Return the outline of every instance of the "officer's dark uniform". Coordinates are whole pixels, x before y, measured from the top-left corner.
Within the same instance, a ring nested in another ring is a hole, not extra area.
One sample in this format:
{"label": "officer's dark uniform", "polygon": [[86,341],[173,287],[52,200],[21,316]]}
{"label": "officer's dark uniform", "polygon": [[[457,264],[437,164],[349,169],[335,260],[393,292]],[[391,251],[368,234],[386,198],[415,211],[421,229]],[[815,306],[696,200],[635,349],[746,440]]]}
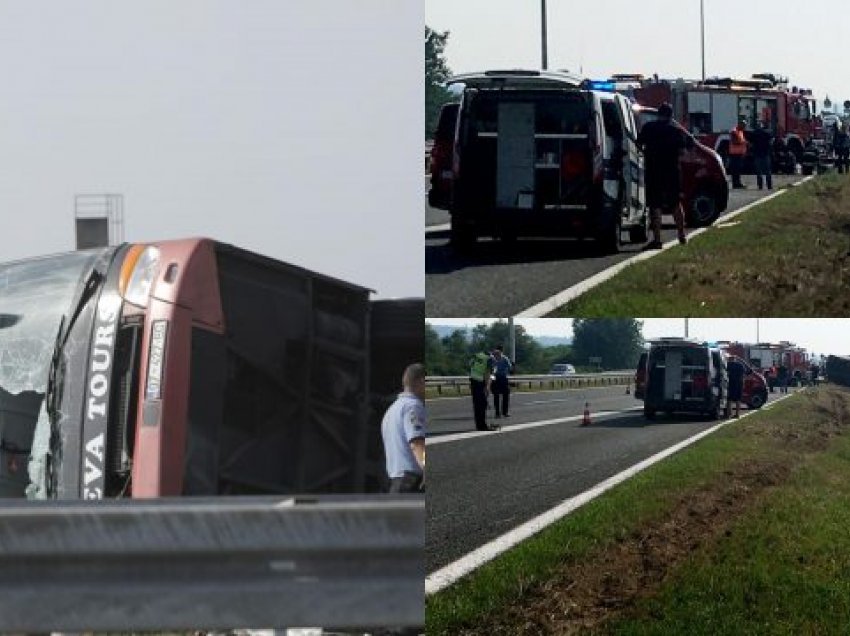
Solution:
{"label": "officer's dark uniform", "polygon": [[487,398],[486,394],[487,380],[492,368],[492,360],[488,354],[483,352],[475,355],[470,362],[469,370],[470,388],[472,397],[475,422],[477,430],[490,430],[486,421]]}

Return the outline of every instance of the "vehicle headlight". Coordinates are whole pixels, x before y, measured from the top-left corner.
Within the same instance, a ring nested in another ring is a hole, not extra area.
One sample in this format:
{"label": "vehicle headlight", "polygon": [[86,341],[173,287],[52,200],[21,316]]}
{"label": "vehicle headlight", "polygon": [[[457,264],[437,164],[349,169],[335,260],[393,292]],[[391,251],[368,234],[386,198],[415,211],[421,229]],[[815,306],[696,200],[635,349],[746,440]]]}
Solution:
{"label": "vehicle headlight", "polygon": [[121,271],[119,282],[119,289],[123,298],[130,303],[144,307],[147,305],[153,283],[159,273],[160,255],[158,248],[152,246],[134,245],[126,255]]}

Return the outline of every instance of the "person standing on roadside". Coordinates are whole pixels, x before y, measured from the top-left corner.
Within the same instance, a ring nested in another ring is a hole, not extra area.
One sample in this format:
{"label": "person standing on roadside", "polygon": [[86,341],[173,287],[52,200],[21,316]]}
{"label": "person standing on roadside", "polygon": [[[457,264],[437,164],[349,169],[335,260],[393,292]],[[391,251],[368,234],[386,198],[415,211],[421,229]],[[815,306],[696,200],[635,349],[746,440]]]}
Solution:
{"label": "person standing on roadside", "polygon": [[735,404],[735,418],[739,418],[741,402],[743,391],[745,368],[740,359],[736,357],[731,357],[727,366],[728,380],[728,387],[726,411],[727,418],[731,416],[731,406],[734,401]]}
{"label": "person standing on roadside", "polygon": [[492,384],[492,390],[495,414],[495,418],[505,417],[509,417],[510,385],[508,376],[513,372],[513,365],[510,359],[504,355],[502,346],[496,346],[493,352],[493,370],[494,380]]}
{"label": "person standing on roadside", "polygon": [[819,380],[820,369],[818,364],[812,363],[810,370],[811,372],[811,379],[813,386],[818,386]]}
{"label": "person standing on roadside", "polygon": [[765,184],[768,190],[772,190],[772,164],[771,157],[773,142],[773,138],[769,130],[766,122],[759,122],[752,136],[752,143],[755,169],[757,177],[757,185],[759,190],[762,190]]}
{"label": "person standing on roadside", "polygon": [[425,461],[426,415],[424,402],[426,381],[425,367],[417,362],[408,366],[402,376],[403,391],[385,413],[382,423],[382,434],[386,458],[386,468],[390,483],[389,493],[412,493],[421,491],[424,477]]}
{"label": "person standing on roadside", "polygon": [[694,142],[693,137],[672,121],[673,111],[670,104],[664,102],[658,109],[659,120],[647,122],[642,128],[638,136],[637,142],[645,154],[645,168],[646,202],[650,210],[653,239],[645,249],[658,249],[662,248],[661,235],[662,213],[672,214],[676,224],[680,244],[686,244],[684,229],[684,215],[681,203],[681,188],[679,162],[681,150],[693,148]]}
{"label": "person standing on roadside", "polygon": [[748,143],[744,134],[745,126],[742,121],[730,132],[729,151],[729,168],[732,179],[732,187],[738,189],[742,189],[746,187],[741,180],[741,174],[743,170],[744,159],[747,153]]}
{"label": "person standing on roadside", "polygon": [[493,367],[493,359],[487,352],[479,352],[473,356],[469,363],[469,377],[475,424],[477,430],[482,431],[491,430],[486,421],[486,413],[488,401],[488,395],[490,388],[490,378]]}
{"label": "person standing on roadside", "polygon": [[847,125],[843,124],[837,131],[834,136],[833,142],[836,155],[836,161],[839,174],[848,174],[850,159],[850,134],[848,134]]}
{"label": "person standing on roadside", "polygon": [[781,393],[788,393],[788,382],[789,384],[788,369],[784,363],[779,366],[777,378]]}

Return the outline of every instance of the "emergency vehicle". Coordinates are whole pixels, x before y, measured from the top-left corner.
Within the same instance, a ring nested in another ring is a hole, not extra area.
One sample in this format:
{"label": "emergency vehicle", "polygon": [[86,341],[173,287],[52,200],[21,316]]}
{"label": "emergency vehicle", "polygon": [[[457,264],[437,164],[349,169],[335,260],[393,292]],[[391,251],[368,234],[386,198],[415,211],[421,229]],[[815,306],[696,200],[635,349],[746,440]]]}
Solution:
{"label": "emergency vehicle", "polygon": [[730,131],[743,120],[748,131],[753,130],[757,121],[766,121],[771,132],[784,142],[800,163],[805,145],[815,134],[813,115],[817,107],[811,90],[788,86],[788,79],[769,73],[761,73],[749,79],[711,78],[704,81],[684,80],[643,80],[639,88],[633,88],[633,97],[639,104],[654,107],[666,102],[672,105],[675,118],[704,144],[714,149],[724,158],[728,156]]}
{"label": "emergency vehicle", "polygon": [[[744,358],[738,354],[729,354],[728,344],[718,343],[718,347],[723,351],[726,356],[725,361],[727,365],[729,360],[735,358],[742,362],[745,370],[744,381],[741,401],[750,409],[759,409],[767,402],[768,390],[768,384],[764,375]],[[640,357],[634,379],[634,398],[644,401],[646,388],[648,352],[643,352]]]}
{"label": "emergency vehicle", "polygon": [[728,354],[737,356],[750,363],[756,370],[764,375],[770,391],[774,390],[777,382],[776,369],[783,365],[789,370],[789,380],[792,385],[798,385],[808,382],[809,358],[805,349],[787,341],[783,341],[779,343],[761,343],[751,344],[734,342],[730,343],[723,343],[723,348]]}
{"label": "emergency vehicle", "polygon": [[725,407],[728,385],[728,378],[724,356],[720,349],[713,345],[691,339],[670,337],[653,341],[644,360],[645,367],[641,391],[644,404],[644,414],[647,419],[653,419],[659,410],[668,413],[678,412],[701,413],[712,419],[719,419]]}
{"label": "emergency vehicle", "polygon": [[[446,119],[456,118],[453,136],[449,137],[450,126],[441,127],[443,134],[436,137],[433,170],[439,179],[432,184],[431,206],[447,208],[451,214],[451,243],[459,250],[472,245],[480,235],[511,239],[518,236],[594,238],[604,252],[617,252],[625,232],[632,243],[647,241],[648,221],[643,180],[643,158],[636,144],[637,126],[630,102],[620,94],[592,90],[584,79],[557,71],[495,70],[456,76],[448,84],[464,86],[460,106],[444,109]],[[453,144],[451,174],[442,156],[446,143]]]}

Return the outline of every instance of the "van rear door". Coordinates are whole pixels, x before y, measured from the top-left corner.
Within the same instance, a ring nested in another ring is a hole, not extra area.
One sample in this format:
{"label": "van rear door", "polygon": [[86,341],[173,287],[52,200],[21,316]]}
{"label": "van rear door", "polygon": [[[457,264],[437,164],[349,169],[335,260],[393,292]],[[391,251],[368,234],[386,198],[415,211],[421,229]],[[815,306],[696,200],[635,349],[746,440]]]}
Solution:
{"label": "van rear door", "polygon": [[552,210],[587,209],[595,158],[591,153],[590,139],[595,136],[595,121],[591,114],[594,106],[586,91],[579,90],[581,80],[564,74],[532,71],[494,71],[454,77],[449,84],[464,83],[465,89],[458,128],[456,187],[454,207],[495,208],[505,210]]}
{"label": "van rear door", "polygon": [[642,222],[645,211],[645,190],[642,177],[643,173],[643,156],[636,142],[638,131],[632,107],[628,100],[621,95],[617,95],[618,110],[624,131],[623,142],[624,153],[623,160],[623,167],[624,183],[626,184],[628,201],[628,216],[626,225]]}

